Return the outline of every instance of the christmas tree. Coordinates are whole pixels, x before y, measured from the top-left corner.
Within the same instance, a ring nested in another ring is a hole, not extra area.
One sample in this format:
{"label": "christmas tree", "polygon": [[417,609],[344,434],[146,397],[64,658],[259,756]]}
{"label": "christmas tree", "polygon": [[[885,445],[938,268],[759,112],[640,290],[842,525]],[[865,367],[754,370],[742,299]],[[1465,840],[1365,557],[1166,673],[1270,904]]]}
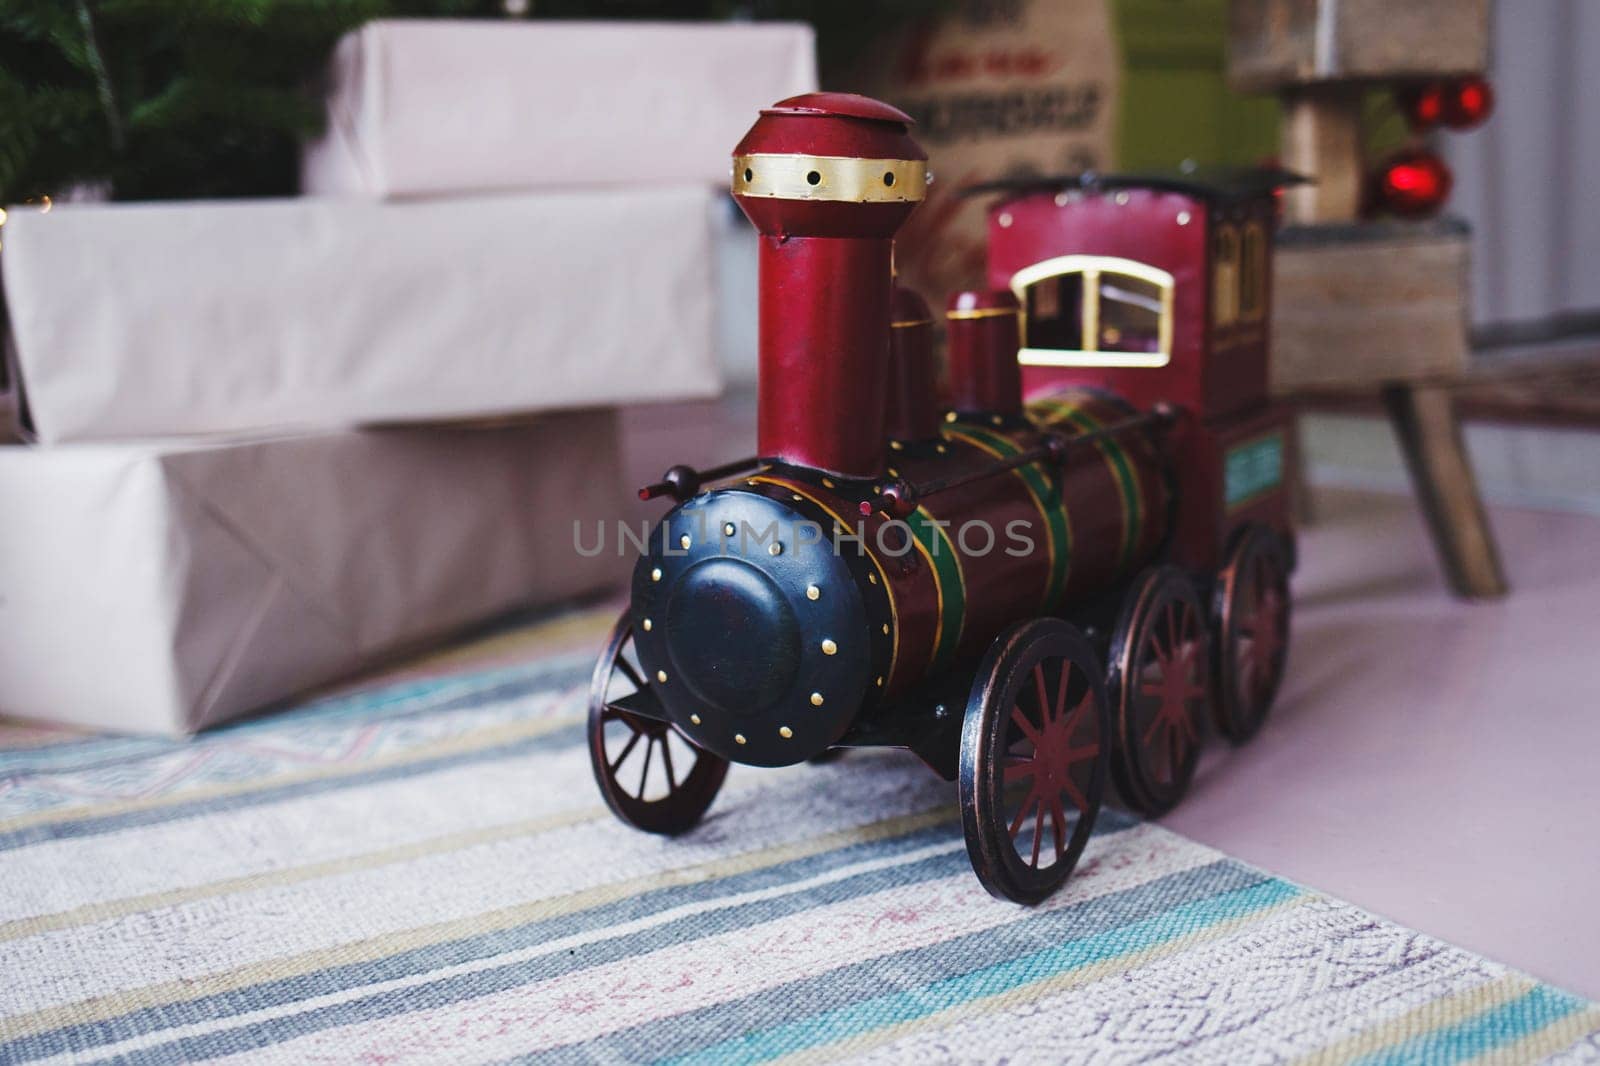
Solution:
{"label": "christmas tree", "polygon": [[318,82],[333,44],[344,32],[378,16],[507,16],[614,18],[787,18],[816,23],[825,60],[860,46],[890,24],[935,5],[908,0],[751,0],[319,0],[0,0],[0,203],[12,203],[88,186],[116,199],[282,195],[296,192],[298,142],[318,131],[324,118]]}

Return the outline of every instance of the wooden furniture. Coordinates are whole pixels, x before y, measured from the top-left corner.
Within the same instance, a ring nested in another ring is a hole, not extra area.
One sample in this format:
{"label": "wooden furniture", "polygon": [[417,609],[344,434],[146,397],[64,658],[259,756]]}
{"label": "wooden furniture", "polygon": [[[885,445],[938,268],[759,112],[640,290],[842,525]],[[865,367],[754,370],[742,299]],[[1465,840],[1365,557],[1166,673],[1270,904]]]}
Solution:
{"label": "wooden furniture", "polygon": [[1461,435],[1449,385],[1467,370],[1469,232],[1457,222],[1396,223],[1360,221],[1366,173],[1361,117],[1364,95],[1372,85],[1481,72],[1487,60],[1488,0],[1419,0],[1401,6],[1376,0],[1232,0],[1229,27],[1229,78],[1238,89],[1276,92],[1282,105],[1280,160],[1286,168],[1314,179],[1284,196],[1285,223],[1275,261],[1272,390],[1290,400],[1316,389],[1363,389],[1381,398],[1404,454],[1445,575],[1456,594],[1474,599],[1504,595],[1506,584]]}

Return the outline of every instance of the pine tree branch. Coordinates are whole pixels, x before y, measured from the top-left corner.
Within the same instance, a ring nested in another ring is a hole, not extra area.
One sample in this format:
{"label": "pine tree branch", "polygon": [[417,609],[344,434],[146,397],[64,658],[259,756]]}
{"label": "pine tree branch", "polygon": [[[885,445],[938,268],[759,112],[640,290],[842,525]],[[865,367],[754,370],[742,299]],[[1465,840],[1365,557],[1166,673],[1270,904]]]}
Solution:
{"label": "pine tree branch", "polygon": [[126,136],[118,104],[116,92],[100,46],[91,0],[78,0],[79,20],[83,30],[86,53],[95,83],[99,101],[107,122],[112,147],[115,152],[121,152],[126,144]]}

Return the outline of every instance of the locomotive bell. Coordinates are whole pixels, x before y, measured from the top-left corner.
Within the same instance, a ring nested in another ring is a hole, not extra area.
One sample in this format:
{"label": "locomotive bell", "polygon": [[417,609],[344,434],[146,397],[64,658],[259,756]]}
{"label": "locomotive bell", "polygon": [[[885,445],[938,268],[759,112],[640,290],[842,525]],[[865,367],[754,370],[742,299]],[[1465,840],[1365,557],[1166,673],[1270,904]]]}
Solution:
{"label": "locomotive bell", "polygon": [[758,454],[765,459],[806,466],[851,478],[876,478],[884,466],[884,411],[887,398],[893,237],[926,192],[926,154],[908,133],[913,120],[888,104],[853,94],[815,93],[789,98],[765,110],[734,151],[732,190],[740,207],[760,232],[760,357]]}

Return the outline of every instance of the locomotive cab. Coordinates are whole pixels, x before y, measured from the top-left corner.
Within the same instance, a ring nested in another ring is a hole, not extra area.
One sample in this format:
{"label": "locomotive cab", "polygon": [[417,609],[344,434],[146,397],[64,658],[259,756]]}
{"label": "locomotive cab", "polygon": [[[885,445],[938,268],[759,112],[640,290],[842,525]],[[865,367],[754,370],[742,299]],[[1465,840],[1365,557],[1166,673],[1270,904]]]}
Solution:
{"label": "locomotive cab", "polygon": [[1272,242],[1278,190],[1301,179],[1281,170],[1253,169],[1167,176],[1095,175],[989,184],[972,191],[1002,194],[989,209],[989,284],[1013,291],[1024,309],[1019,359],[1025,394],[1034,399],[1066,387],[1105,390],[1142,407],[1169,402],[1184,412],[1173,432],[1179,479],[1188,490],[1177,512],[1171,557],[1195,571],[1215,570],[1230,540],[1247,524],[1264,524],[1291,544],[1285,475],[1294,443],[1286,412],[1269,400],[1268,377]]}
{"label": "locomotive cab", "polygon": [[1224,416],[1258,406],[1266,400],[1271,237],[1276,211],[1275,190],[1296,179],[1274,169],[1170,177],[1099,175],[979,187],[1005,193],[989,210],[989,285],[1014,291],[1026,314],[1021,360],[1026,391],[1068,383],[1105,388],[1141,406],[1164,401],[1180,405],[1204,417]]}

